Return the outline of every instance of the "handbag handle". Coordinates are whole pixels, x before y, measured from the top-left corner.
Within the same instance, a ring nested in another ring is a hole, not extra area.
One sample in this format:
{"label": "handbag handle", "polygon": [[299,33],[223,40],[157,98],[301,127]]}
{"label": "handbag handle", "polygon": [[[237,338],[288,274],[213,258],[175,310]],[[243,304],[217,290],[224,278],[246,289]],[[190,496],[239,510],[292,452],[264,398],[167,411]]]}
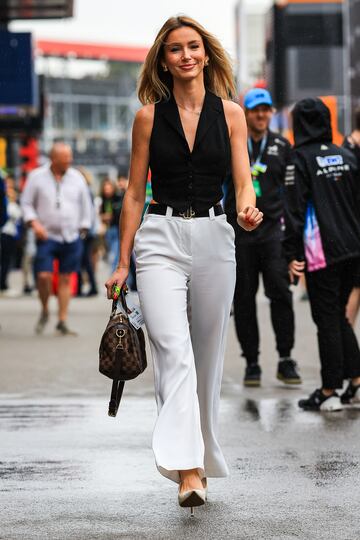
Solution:
{"label": "handbag handle", "polygon": [[126,283],[125,282],[121,288],[120,295],[121,302],[123,309],[127,315],[128,314],[132,311],[128,308],[126,300],[126,296],[128,293],[128,287]]}
{"label": "handbag handle", "polygon": [[122,307],[126,315],[127,314],[131,313],[131,310],[128,308],[126,300],[126,295],[128,292],[128,287],[126,283],[124,283],[121,288],[119,297],[118,298],[113,300],[112,305],[111,314],[110,318],[113,318],[116,314],[119,299],[120,299]]}

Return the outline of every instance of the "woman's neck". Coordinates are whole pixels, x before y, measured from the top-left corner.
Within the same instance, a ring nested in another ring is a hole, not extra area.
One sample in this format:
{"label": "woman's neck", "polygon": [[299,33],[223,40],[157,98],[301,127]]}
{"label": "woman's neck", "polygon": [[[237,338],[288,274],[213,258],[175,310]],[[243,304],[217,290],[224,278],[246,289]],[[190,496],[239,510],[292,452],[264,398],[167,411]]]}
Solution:
{"label": "woman's neck", "polygon": [[174,81],[173,93],[175,101],[179,104],[188,109],[197,109],[201,108],[204,100],[205,92],[205,87],[203,81],[199,81],[193,80],[185,83],[181,81]]}

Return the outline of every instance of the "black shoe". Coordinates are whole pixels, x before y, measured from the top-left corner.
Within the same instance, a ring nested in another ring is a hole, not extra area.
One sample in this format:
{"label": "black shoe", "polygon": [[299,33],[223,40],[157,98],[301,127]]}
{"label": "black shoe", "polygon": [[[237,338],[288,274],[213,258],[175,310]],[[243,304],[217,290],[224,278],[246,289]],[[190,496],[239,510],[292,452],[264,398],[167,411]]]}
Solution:
{"label": "black shoe", "polygon": [[341,403],[346,404],[351,404],[360,403],[360,385],[354,386],[353,385],[351,381],[350,381],[348,386],[347,388],[341,396],[340,399],[341,399]]}
{"label": "black shoe", "polygon": [[63,336],[69,335],[73,336],[77,336],[78,334],[75,332],[69,329],[65,322],[63,321],[59,321],[56,327],[57,334]]}
{"label": "black shoe", "polygon": [[32,294],[33,288],[28,285],[27,285],[25,286],[24,286],[23,290],[23,294],[26,295],[30,295]]}
{"label": "black shoe", "polygon": [[297,365],[295,361],[290,358],[279,360],[278,365],[277,378],[286,384],[292,385],[301,384],[302,380],[297,371]]}
{"label": "black shoe", "polygon": [[338,411],[343,409],[342,404],[340,398],[335,391],[331,396],[326,396],[322,393],[321,389],[317,389],[306,399],[301,399],[298,403],[299,407],[305,410],[310,411],[325,411],[329,412]]}
{"label": "black shoe", "polygon": [[248,365],[247,366],[245,372],[243,383],[244,383],[244,386],[251,387],[259,387],[261,382],[261,369],[258,363],[253,363]]}

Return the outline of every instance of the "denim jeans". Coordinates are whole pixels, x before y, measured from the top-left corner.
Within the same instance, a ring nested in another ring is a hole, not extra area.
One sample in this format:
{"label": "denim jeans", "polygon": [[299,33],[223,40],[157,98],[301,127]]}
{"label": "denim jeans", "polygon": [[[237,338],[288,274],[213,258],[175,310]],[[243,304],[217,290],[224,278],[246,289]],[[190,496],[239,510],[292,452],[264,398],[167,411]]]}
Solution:
{"label": "denim jeans", "polygon": [[111,272],[114,272],[119,258],[119,230],[118,226],[112,225],[114,226],[110,226],[106,232],[105,237],[108,249],[109,261]]}

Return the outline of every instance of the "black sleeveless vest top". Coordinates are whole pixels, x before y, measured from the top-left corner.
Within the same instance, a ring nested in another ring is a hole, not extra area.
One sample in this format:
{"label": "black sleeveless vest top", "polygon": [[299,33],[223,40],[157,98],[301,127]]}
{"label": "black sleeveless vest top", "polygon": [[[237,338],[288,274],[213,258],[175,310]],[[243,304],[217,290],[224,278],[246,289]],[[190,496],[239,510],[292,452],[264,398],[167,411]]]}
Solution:
{"label": "black sleeveless vest top", "polygon": [[179,112],[173,96],[168,100],[156,104],[152,132],[150,142],[150,163],[153,197],[156,202],[168,205],[182,212],[191,206],[195,212],[207,210],[223,198],[222,184],[230,169],[231,156],[230,141],[221,98],[207,91],[205,97],[197,129],[193,151],[191,153],[181,123]]}

